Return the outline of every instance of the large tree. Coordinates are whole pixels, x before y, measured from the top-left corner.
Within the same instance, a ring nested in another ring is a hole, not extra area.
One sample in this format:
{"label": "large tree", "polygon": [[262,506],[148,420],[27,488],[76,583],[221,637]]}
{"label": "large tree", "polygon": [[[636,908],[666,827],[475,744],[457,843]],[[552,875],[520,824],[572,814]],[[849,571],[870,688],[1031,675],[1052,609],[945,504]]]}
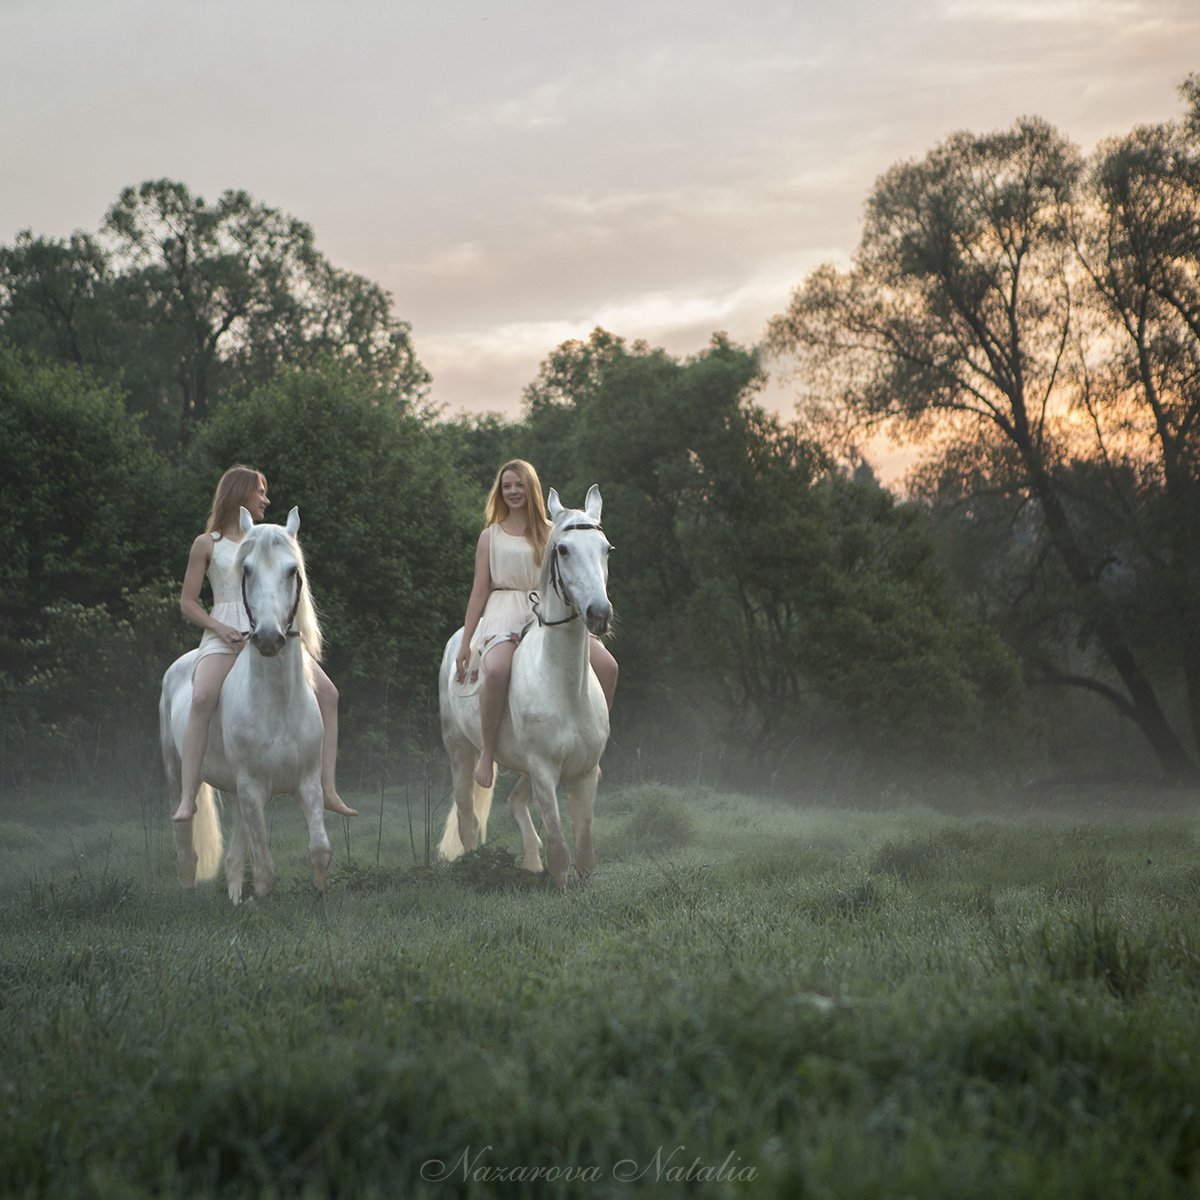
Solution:
{"label": "large tree", "polygon": [[769,324],[768,346],[779,355],[796,355],[809,392],[861,424],[885,423],[909,437],[935,436],[942,461],[1036,507],[1039,530],[1070,580],[1080,621],[1115,674],[1115,681],[1081,680],[1111,696],[1137,723],[1171,776],[1195,776],[1194,762],[1169,721],[1104,575],[1109,552],[1098,552],[1083,534],[1063,485],[1063,465],[1072,454],[1068,420],[1088,351],[1080,349],[1076,315],[1082,286],[1070,236],[1070,217],[1083,167],[1075,148],[1042,120],[1022,119],[1010,130],[988,135],[955,134],[919,161],[898,164],[879,179],[869,199],[863,235],[850,270],[822,267],[797,290],[787,311]]}
{"label": "large tree", "polygon": [[132,408],[146,416],[151,430],[164,442],[191,431],[224,396],[245,395],[284,365],[309,365],[333,353],[361,369],[386,393],[413,399],[423,395],[429,379],[412,348],[409,325],[394,316],[389,294],[368,279],[336,268],[317,250],[309,225],[254,200],[244,191],[228,190],[212,205],[177,181],[157,180],[124,189],[95,237],[79,233],[62,242],[22,233],[11,247],[0,248],[0,340],[66,361],[89,365],[124,387]]}
{"label": "large tree", "polygon": [[1096,321],[1108,335],[1087,374],[1080,401],[1095,443],[1095,457],[1111,497],[1112,522],[1135,557],[1142,608],[1160,613],[1153,626],[1168,635],[1171,656],[1181,668],[1189,701],[1193,739],[1200,746],[1200,585],[1200,77],[1192,77],[1182,89],[1191,106],[1184,120],[1142,127],[1099,146],[1091,164],[1087,190],[1077,206],[1073,230],[1079,258],[1092,285],[1091,299]]}

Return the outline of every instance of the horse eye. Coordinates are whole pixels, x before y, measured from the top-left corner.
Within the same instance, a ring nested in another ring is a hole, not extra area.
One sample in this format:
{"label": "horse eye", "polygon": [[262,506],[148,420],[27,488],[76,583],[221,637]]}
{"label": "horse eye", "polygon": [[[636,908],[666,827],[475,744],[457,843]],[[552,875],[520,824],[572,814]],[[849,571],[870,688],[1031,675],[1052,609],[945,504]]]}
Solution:
{"label": "horse eye", "polygon": [[568,555],[569,551],[568,547],[559,545],[557,548],[557,553],[561,556],[565,557]]}
{"label": "horse eye", "polygon": [[250,565],[248,563],[243,565],[243,571],[245,575],[249,575],[252,573]]}

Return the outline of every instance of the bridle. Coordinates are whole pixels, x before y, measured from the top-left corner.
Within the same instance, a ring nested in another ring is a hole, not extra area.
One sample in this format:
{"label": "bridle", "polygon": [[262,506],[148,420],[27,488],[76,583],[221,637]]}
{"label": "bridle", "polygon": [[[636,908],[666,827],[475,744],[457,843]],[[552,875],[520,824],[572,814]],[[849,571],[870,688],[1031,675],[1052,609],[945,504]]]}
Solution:
{"label": "bridle", "polygon": [[[299,632],[293,628],[300,601],[303,582],[301,574],[297,570],[296,575],[296,590],[295,599],[288,617],[285,627],[286,632],[285,636],[291,638],[300,636]],[[246,611],[250,628],[242,633],[243,637],[250,638],[256,630],[257,624],[246,594],[246,579],[244,565],[241,574],[241,593],[243,605]]]}
{"label": "bridle", "polygon": [[[539,624],[545,627],[561,626],[581,618],[581,613],[563,583],[558,565],[558,555],[552,554],[549,568],[550,582],[555,593],[571,611],[567,617],[552,621],[544,619],[540,611],[540,597],[536,591],[531,592],[529,597]],[[568,532],[575,531],[596,531],[603,535],[604,531],[599,523],[593,524],[575,522],[555,531],[555,539]]]}

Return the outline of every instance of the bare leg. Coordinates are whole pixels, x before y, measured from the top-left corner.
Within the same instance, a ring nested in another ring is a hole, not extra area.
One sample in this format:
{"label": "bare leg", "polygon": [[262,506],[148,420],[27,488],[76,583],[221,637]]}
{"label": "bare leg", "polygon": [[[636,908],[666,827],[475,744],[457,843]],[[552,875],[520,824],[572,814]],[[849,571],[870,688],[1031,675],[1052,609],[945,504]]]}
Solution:
{"label": "bare leg", "polygon": [[616,660],[604,644],[597,637],[589,637],[589,652],[591,665],[601,686],[607,706],[611,712],[619,672],[619,668]]}
{"label": "bare leg", "polygon": [[210,724],[224,680],[236,660],[236,654],[208,654],[197,662],[193,677],[191,706],[184,732],[181,754],[181,790],[180,803],[173,817],[176,822],[190,821],[196,813],[196,797],[200,784],[200,771],[208,741]]}
{"label": "bare leg", "polygon": [[484,680],[479,693],[481,732],[481,746],[474,773],[474,778],[479,787],[490,788],[494,785],[495,742],[505,707],[515,644],[505,641],[490,647],[486,654]]}
{"label": "bare leg", "polygon": [[359,815],[357,810],[351,808],[342,801],[337,791],[335,780],[338,742],[338,706],[339,694],[335,686],[319,665],[313,662],[315,692],[323,722],[322,754],[321,759],[321,780],[324,808],[337,814],[350,817]]}

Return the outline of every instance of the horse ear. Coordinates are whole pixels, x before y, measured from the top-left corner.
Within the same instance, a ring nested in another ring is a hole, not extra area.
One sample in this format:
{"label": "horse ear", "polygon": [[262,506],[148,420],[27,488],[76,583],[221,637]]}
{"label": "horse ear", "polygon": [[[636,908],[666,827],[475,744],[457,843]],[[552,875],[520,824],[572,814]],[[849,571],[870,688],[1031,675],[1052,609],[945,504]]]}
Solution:
{"label": "horse ear", "polygon": [[547,511],[552,520],[556,520],[559,514],[563,511],[563,507],[556,489],[551,488],[547,497]]}
{"label": "horse ear", "polygon": [[589,516],[598,522],[601,518],[602,502],[600,491],[597,484],[593,484],[588,490],[585,501],[585,510]]}
{"label": "horse ear", "polygon": [[239,508],[239,525],[243,534],[247,534],[254,526],[254,522],[250,514],[246,508],[243,506]]}
{"label": "horse ear", "polygon": [[298,506],[294,506],[289,512],[286,524],[286,531],[288,535],[294,538],[299,530],[300,523]]}

